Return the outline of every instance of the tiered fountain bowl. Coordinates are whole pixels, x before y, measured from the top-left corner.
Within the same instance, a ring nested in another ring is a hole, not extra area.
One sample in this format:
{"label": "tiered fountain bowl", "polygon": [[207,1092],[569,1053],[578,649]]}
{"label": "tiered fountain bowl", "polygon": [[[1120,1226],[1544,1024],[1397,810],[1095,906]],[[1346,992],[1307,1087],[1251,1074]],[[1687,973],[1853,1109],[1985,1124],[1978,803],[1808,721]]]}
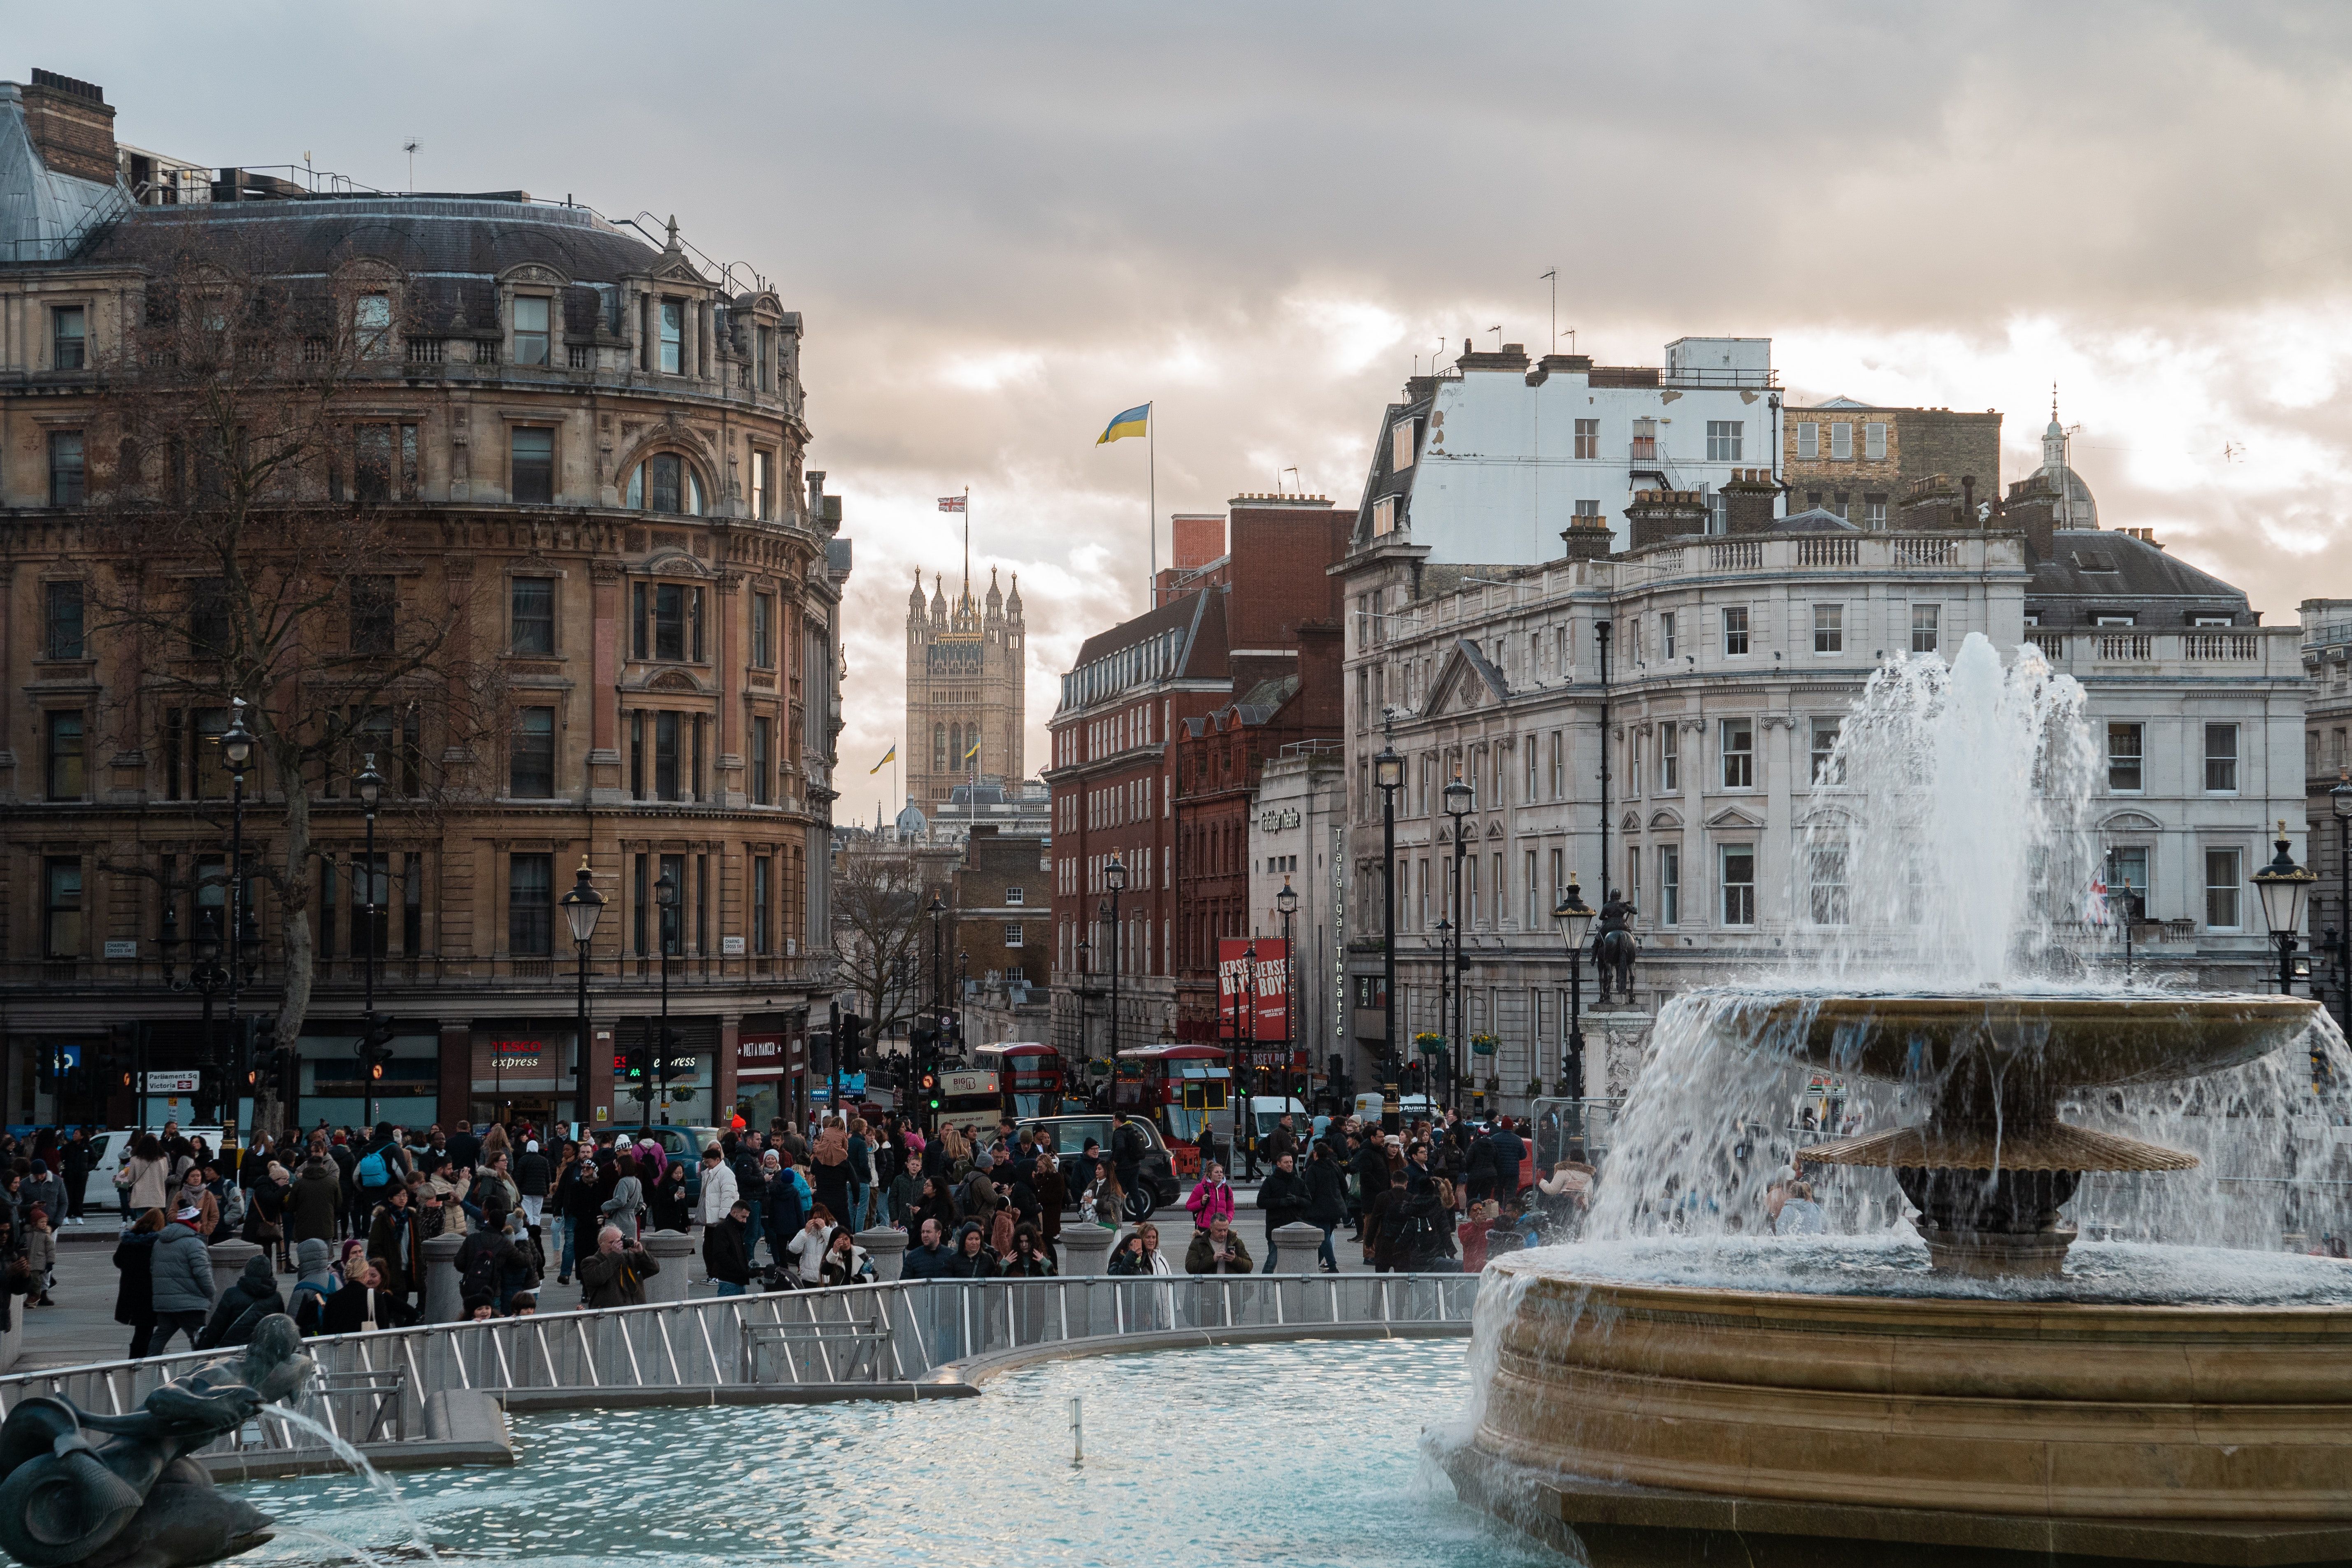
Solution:
{"label": "tiered fountain bowl", "polygon": [[[1646,1280],[1572,1247],[1504,1257],[1494,1265],[1477,1330],[1495,1363],[1475,1431],[1449,1462],[1464,1491],[1540,1532],[1571,1528],[1593,1563],[1741,1562],[1996,1563],[2068,1559],[2253,1563],[2352,1561],[2352,1305],[2147,1305],[2070,1293],[2061,1276],[2074,1232],[2059,1212],[2084,1172],[2185,1170],[2193,1156],[2058,1121],[2058,1100],[2070,1090],[2189,1078],[2244,1064],[2302,1036],[2316,1005],[2285,997],[1977,996],[1790,997],[1769,1021],[1811,1064],[1926,1089],[1933,1109],[1925,1124],[1804,1150],[1805,1162],[1886,1167],[1916,1205],[1932,1270],[1916,1296],[1835,1294],[1825,1255],[1823,1294]],[[1803,1277],[1808,1237],[1763,1242],[1781,1251],[1775,1283]],[[2350,1275],[2340,1293],[2296,1299],[2352,1303]]]}

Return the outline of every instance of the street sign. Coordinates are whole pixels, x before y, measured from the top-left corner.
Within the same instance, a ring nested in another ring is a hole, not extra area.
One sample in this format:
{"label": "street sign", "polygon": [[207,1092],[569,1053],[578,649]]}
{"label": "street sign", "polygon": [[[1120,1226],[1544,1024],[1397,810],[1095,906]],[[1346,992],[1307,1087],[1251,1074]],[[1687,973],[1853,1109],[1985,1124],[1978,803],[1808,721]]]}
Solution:
{"label": "street sign", "polygon": [[196,1071],[178,1071],[162,1072],[151,1071],[146,1076],[146,1092],[151,1095],[194,1095],[199,1091],[201,1085],[201,1073]]}
{"label": "street sign", "polygon": [[103,956],[108,961],[127,960],[136,960],[139,956],[137,941],[133,940],[120,940],[109,939],[104,943]]}
{"label": "street sign", "polygon": [[746,939],[741,936],[722,936],[722,956],[740,956],[746,952]]}
{"label": "street sign", "polygon": [[61,1071],[69,1072],[77,1069],[81,1066],[83,1047],[77,1045],[60,1045],[54,1047],[57,1068]]}

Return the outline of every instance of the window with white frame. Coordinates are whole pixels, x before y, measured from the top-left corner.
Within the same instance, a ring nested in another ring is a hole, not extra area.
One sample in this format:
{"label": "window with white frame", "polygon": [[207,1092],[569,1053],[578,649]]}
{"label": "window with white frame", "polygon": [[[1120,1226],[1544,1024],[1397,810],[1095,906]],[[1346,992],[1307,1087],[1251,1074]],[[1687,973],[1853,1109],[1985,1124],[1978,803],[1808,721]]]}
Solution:
{"label": "window with white frame", "polygon": [[1746,789],[1754,787],[1754,759],[1753,725],[1751,719],[1725,719],[1720,723],[1722,783],[1726,789]]}
{"label": "window with white frame", "polygon": [[1838,654],[1843,651],[1843,604],[1817,604],[1812,606],[1813,651],[1818,655]]}
{"label": "window with white frame", "polygon": [[1940,647],[1940,605],[1916,604],[1911,606],[1911,651],[1915,654],[1938,653]]}
{"label": "window with white frame", "polygon": [[1676,657],[1677,613],[1669,611],[1662,613],[1659,617],[1660,648],[1661,658],[1669,660]]}
{"label": "window with white frame", "polygon": [[1025,888],[1015,886],[1006,888],[1004,894],[1004,901],[1007,906],[1023,906],[1025,901]]}
{"label": "window with white frame", "polygon": [[2235,793],[2238,788],[2238,726],[2233,723],[2206,723],[2204,727],[2204,788],[2209,793]]}
{"label": "window with white frame", "polygon": [[1657,850],[1659,897],[1658,920],[1661,925],[1670,927],[1679,925],[1679,847],[1675,846],[1660,846]]}
{"label": "window with white frame", "polygon": [[2237,848],[2209,848],[2204,852],[2205,878],[2206,925],[2210,930],[2237,930],[2241,924],[2242,855]]}
{"label": "window with white frame", "polygon": [[2145,727],[2142,723],[2112,721],[2107,724],[2108,786],[2112,793],[2139,794],[2144,789],[2144,747]]}
{"label": "window with white frame", "polygon": [[1864,423],[1864,456],[1867,460],[1882,461],[1887,457],[1887,425],[1883,422],[1873,421]]}
{"label": "window with white frame", "polygon": [[1709,420],[1706,428],[1707,458],[1708,461],[1735,462],[1742,460],[1742,421]]}
{"label": "window with white frame", "polygon": [[1817,459],[1820,455],[1820,426],[1814,422],[1800,422],[1797,426],[1797,457],[1801,459]]}
{"label": "window with white frame", "polygon": [[1825,926],[1842,926],[1848,923],[1847,857],[1843,844],[1810,846],[1807,854],[1809,879],[1809,913],[1812,924]]}
{"label": "window with white frame", "polygon": [[1724,845],[1718,847],[1718,883],[1721,894],[1721,923],[1726,926],[1751,926],[1755,924],[1755,850],[1753,845]]}
{"label": "window with white frame", "polygon": [[1563,799],[1565,792],[1565,752],[1563,732],[1556,730],[1550,732],[1549,743],[1550,780],[1550,797],[1555,800]]}
{"label": "window with white frame", "polygon": [[1749,652],[1749,613],[1747,606],[1724,606],[1721,612],[1723,637],[1723,652],[1727,657],[1746,657]]}
{"label": "window with white frame", "polygon": [[1846,422],[1836,422],[1830,425],[1831,443],[1831,458],[1834,460],[1850,460],[1853,457],[1853,424]]}
{"label": "window with white frame", "polygon": [[1658,744],[1658,790],[1664,794],[1675,794],[1679,792],[1679,723],[1670,720],[1660,726]]}
{"label": "window with white frame", "polygon": [[1843,784],[1843,773],[1837,763],[1835,750],[1842,730],[1842,720],[1836,717],[1816,717],[1811,722],[1811,781],[1817,785]]}
{"label": "window with white frame", "polygon": [[1006,949],[1024,947],[1024,926],[1015,922],[1006,922],[1003,927],[1003,945]]}

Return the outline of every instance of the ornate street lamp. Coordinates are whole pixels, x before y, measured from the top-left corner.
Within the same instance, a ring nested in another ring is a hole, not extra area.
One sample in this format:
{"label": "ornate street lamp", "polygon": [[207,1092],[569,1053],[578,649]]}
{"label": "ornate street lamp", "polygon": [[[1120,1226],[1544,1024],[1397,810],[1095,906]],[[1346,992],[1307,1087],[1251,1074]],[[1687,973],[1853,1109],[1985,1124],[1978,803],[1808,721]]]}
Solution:
{"label": "ornate street lamp", "polygon": [[1400,1131],[1401,1111],[1399,1087],[1400,1069],[1395,1006],[1396,982],[1395,798],[1403,783],[1403,761],[1389,743],[1374,761],[1374,777],[1382,799],[1383,837],[1383,1005],[1384,1072],[1382,1121],[1384,1133]]}
{"label": "ornate street lamp", "polygon": [[1120,1047],[1118,994],[1123,942],[1119,901],[1128,885],[1129,870],[1115,850],[1104,871],[1105,886],[1110,896],[1110,968],[1109,1009],[1110,1022],[1108,1055],[1115,1062]]}
{"label": "ornate street lamp", "polygon": [[1453,1016],[1447,1054],[1449,1106],[1458,1112],[1466,972],[1464,941],[1470,924],[1464,900],[1463,869],[1466,846],[1464,823],[1475,805],[1474,790],[1458,771],[1443,791],[1444,811],[1454,823],[1453,893],[1456,919],[1453,931],[1453,957],[1449,963],[1453,984]]}
{"label": "ornate street lamp", "polygon": [[246,773],[253,754],[254,736],[245,726],[246,701],[233,697],[231,723],[221,738],[222,750],[232,777],[232,835],[228,893],[227,1025],[233,1055],[226,1121],[231,1138],[236,1135],[237,1085],[243,1081],[245,1068],[237,1003],[249,948],[258,949],[257,934],[252,929],[252,913],[246,906],[246,879],[242,873],[242,826]]}
{"label": "ornate street lamp", "polygon": [[1570,1008],[1566,1054],[1560,1075],[1562,1090],[1574,1103],[1572,1124],[1581,1132],[1582,1100],[1584,1096],[1584,1041],[1580,1032],[1580,984],[1581,952],[1598,912],[1583,902],[1578,884],[1572,879],[1553,912],[1566,945],[1570,971]]}
{"label": "ornate street lamp", "polygon": [[588,996],[588,967],[591,942],[606,900],[593,886],[589,860],[584,852],[572,886],[560,900],[577,952],[577,1052],[575,1059],[575,1121],[578,1135],[586,1135],[591,1120],[589,1078],[591,1040]]}
{"label": "ornate street lamp", "polygon": [[[649,1065],[664,1096],[666,1119],[670,1037],[668,996],[671,959],[675,938],[679,890],[676,879],[666,869],[655,882],[654,891],[658,911],[660,950],[660,999],[659,1029],[655,1060]],[[641,1131],[650,1132],[652,1100],[641,1100]]]}
{"label": "ornate street lamp", "polygon": [[2294,862],[2284,821],[2279,820],[2274,859],[2251,879],[2260,893],[2267,929],[2279,949],[2279,981],[2282,994],[2291,994],[2293,973],[2292,958],[2310,888],[2318,879],[2315,873]]}

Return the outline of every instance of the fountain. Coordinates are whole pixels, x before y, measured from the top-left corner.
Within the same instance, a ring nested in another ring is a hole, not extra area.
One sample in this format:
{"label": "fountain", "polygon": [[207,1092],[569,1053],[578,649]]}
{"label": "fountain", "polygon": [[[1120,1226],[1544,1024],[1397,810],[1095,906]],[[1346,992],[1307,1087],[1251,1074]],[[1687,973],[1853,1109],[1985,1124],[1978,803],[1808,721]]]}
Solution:
{"label": "fountain", "polygon": [[[2099,849],[2088,820],[2095,765],[2078,687],[2023,648],[2009,668],[1975,636],[1954,660],[1895,660],[1865,689],[1812,794],[1799,861],[1824,949],[1801,984],[1696,992],[1662,1008],[1652,1054],[1626,1104],[1584,1243],[1499,1258],[1483,1288],[1475,1352],[1482,1382],[1468,1433],[1445,1457],[1464,1494],[1598,1563],[1787,1559],[1814,1562],[2022,1561],[2026,1558],[2294,1563],[2352,1557],[2352,1271],[2340,1262],[2262,1252],[2218,1178],[2293,1165],[2296,1100],[2313,1100],[2312,1078],[2282,1060],[2297,1041],[2344,1072],[2343,1040],[2312,1001],[2103,982],[2081,955]],[[1864,1080],[1861,1121],[1790,1154],[1823,1186],[1844,1236],[1769,1237],[1759,1144],[1789,1124],[1790,1075],[1802,1069]],[[2078,1244],[2066,1208],[2095,1182],[2108,1237]]]}

